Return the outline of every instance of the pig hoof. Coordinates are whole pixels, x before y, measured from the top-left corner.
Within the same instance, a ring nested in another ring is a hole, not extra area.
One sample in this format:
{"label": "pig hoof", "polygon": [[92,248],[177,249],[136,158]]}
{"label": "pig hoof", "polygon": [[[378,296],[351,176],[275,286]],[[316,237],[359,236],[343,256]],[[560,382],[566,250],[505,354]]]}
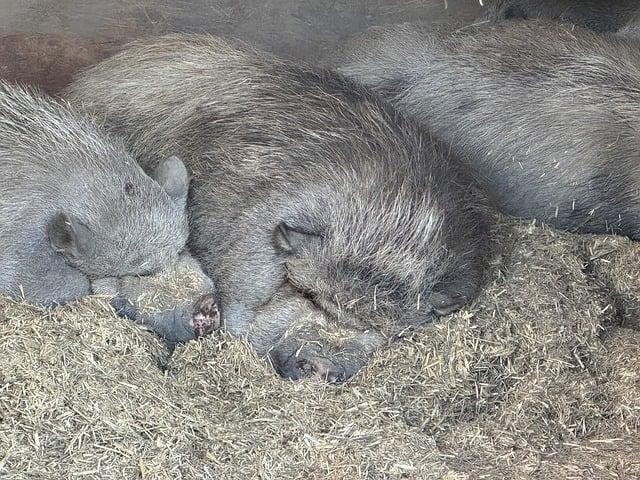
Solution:
{"label": "pig hoof", "polygon": [[196,338],[202,337],[210,334],[221,327],[221,316],[216,299],[213,294],[208,294],[201,297],[196,304],[192,320],[194,334]]}

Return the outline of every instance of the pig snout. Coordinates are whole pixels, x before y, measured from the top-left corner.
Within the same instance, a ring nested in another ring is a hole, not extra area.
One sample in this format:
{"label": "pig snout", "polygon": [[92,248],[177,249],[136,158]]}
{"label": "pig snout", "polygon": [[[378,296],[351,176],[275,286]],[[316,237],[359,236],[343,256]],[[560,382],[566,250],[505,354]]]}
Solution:
{"label": "pig snout", "polygon": [[334,384],[344,382],[350,376],[345,367],[336,361],[325,356],[311,345],[305,345],[293,351],[287,348],[276,348],[268,354],[275,368],[279,375],[285,378],[296,380],[303,378],[312,378]]}

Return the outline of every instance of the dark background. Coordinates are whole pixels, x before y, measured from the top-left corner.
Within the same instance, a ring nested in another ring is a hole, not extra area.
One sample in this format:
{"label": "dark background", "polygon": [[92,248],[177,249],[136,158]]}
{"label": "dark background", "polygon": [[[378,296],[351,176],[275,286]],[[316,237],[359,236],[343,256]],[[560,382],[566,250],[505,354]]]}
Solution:
{"label": "dark background", "polygon": [[207,32],[237,37],[278,54],[312,61],[340,45],[346,38],[372,25],[410,21],[437,21],[455,18],[470,22],[478,16],[481,10],[478,0],[447,0],[428,0],[164,0],[137,0],[131,1],[99,0],[0,0],[0,76],[7,79],[39,84],[46,90],[54,93],[67,83],[78,69],[98,61],[119,45],[138,37],[175,31],[192,32]]}

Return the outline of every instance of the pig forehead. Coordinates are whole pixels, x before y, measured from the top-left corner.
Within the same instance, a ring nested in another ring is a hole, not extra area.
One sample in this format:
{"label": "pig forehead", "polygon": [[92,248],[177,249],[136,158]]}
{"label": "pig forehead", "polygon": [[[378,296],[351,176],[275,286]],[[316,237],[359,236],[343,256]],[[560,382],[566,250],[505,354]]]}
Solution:
{"label": "pig forehead", "polygon": [[186,218],[186,213],[180,209],[169,200],[154,195],[140,198],[132,198],[123,193],[119,198],[105,198],[98,206],[93,209],[94,213],[108,230],[122,228],[137,230],[141,229],[158,230],[165,228],[177,229]]}

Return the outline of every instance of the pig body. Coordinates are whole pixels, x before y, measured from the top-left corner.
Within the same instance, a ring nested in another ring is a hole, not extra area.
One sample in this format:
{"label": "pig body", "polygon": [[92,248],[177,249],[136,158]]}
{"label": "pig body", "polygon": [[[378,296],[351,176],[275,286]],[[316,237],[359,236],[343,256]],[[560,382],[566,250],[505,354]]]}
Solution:
{"label": "pig body", "polygon": [[[189,204],[192,252],[215,281],[224,311],[224,325],[232,334],[247,336],[256,348],[287,367],[277,368],[288,377],[299,378],[301,361],[287,364],[279,349],[297,308],[288,302],[288,311],[271,305],[284,288],[291,288],[326,315],[355,332],[373,330],[387,335],[407,325],[417,325],[457,308],[476,295],[490,249],[489,230],[492,220],[485,201],[462,170],[430,137],[375,95],[332,72],[300,66],[209,36],[181,35],[138,43],[82,74],[65,93],[66,97],[99,117],[123,137],[145,169],[154,169],[155,159],[150,153],[176,154],[183,158],[193,178]],[[305,364],[320,367],[328,363],[309,359]],[[344,372],[331,377],[345,378]]]}
{"label": "pig body", "polygon": [[182,162],[175,158],[157,164],[158,182],[147,176],[126,151],[122,142],[109,137],[90,121],[50,98],[22,87],[0,82],[0,174],[3,186],[0,190],[0,293],[24,298],[34,303],[48,305],[61,304],[90,293],[92,281],[109,276],[141,275],[155,272],[175,262],[186,241],[188,231],[185,210],[189,178]]}
{"label": "pig body", "polygon": [[503,212],[522,218],[534,218],[567,230],[579,232],[624,234],[636,239],[640,237],[640,166],[636,160],[640,147],[640,52],[635,41],[611,35],[599,35],[584,29],[533,21],[487,25],[450,32],[441,27],[408,24],[372,30],[353,42],[335,63],[340,72],[380,92],[399,108],[420,121],[451,146],[452,152],[464,160]]}

